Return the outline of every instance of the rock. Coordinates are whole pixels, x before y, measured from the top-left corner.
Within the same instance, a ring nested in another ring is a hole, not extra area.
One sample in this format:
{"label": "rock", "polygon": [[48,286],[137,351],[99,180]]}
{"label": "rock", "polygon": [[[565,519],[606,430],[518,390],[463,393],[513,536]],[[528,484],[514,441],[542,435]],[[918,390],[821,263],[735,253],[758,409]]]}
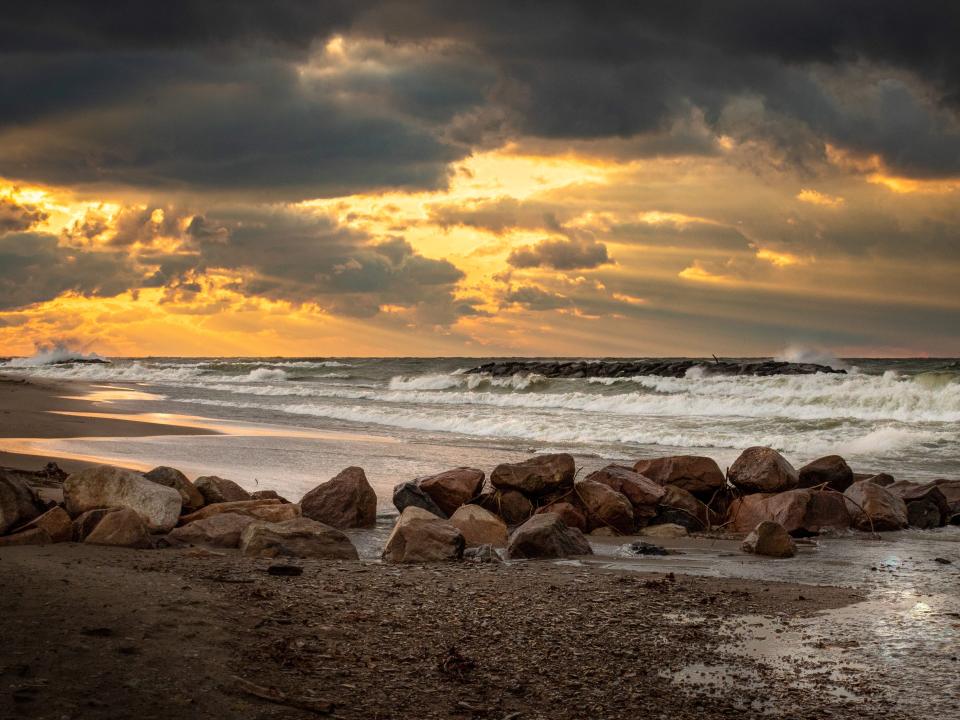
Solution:
{"label": "rock", "polygon": [[560,558],[592,554],[592,549],[583,534],[577,529],[567,527],[559,515],[552,513],[541,513],[533,516],[515,530],[509,540],[507,551],[509,558]]}
{"label": "rock", "polygon": [[854,473],[843,458],[837,455],[830,455],[815,460],[802,467],[798,473],[799,481],[798,488],[809,488],[824,485],[828,488],[843,493],[854,481]]}
{"label": "rock", "polygon": [[52,543],[53,541],[49,534],[43,528],[32,528],[26,530],[20,531],[13,534],[0,537],[0,548],[31,545],[44,545]]}
{"label": "rock", "polygon": [[35,519],[17,529],[18,532],[38,528],[47,532],[53,543],[66,542],[71,541],[73,536],[71,519],[68,513],[61,506],[55,506]]}
{"label": "rock", "polygon": [[865,477],[861,477],[858,475],[854,475],[854,481],[867,480],[875,484],[885,487],[895,482],[895,478],[891,475],[886,473],[881,473],[877,474],[870,474]]}
{"label": "rock", "polygon": [[640,530],[640,536],[665,539],[671,539],[685,537],[689,534],[687,528],[681,525],[669,523],[655,525],[651,525]]}
{"label": "rock", "polygon": [[842,496],[833,492],[818,492],[807,489],[799,489],[775,494],[763,493],[751,494],[735,500],[728,511],[726,528],[731,532],[748,533],[763,521],[779,522],[792,536],[799,537],[814,535],[826,530],[842,530],[850,527],[850,518]]}
{"label": "rock", "polygon": [[850,486],[844,494],[853,525],[859,529],[880,531],[901,529],[908,526],[907,507],[903,500],[884,488],[869,481],[859,481]]}
{"label": "rock", "polygon": [[901,498],[906,503],[909,526],[925,529],[940,527],[946,524],[952,513],[950,506],[940,487],[935,483],[920,484],[903,481],[898,481],[884,487],[887,491]]}
{"label": "rock", "polygon": [[4,534],[14,528],[31,521],[44,512],[45,508],[36,493],[24,480],[9,472],[0,470],[0,535]]}
{"label": "rock", "polygon": [[657,507],[662,500],[666,493],[663,487],[645,476],[627,467],[618,465],[610,465],[602,469],[589,474],[585,479],[605,485],[627,497],[633,508],[635,525],[643,525],[656,515]]}
{"label": "rock", "polygon": [[[585,515],[585,511],[581,506],[568,502],[556,502],[551,504],[543,506],[536,511],[538,513],[554,513],[560,516],[561,518],[568,527],[575,528],[583,532],[587,532],[588,528],[588,523]],[[575,498],[578,502],[580,498]]]}
{"label": "rock", "polygon": [[621,534],[631,534],[635,528],[635,524],[632,505],[626,496],[604,484],[588,480],[584,480],[575,485],[575,490],[586,510],[587,525],[590,530],[605,526],[609,527]]}
{"label": "rock", "polygon": [[85,539],[86,544],[104,545],[140,549],[151,549],[153,545],[148,528],[141,514],[130,507],[122,507],[104,515]]}
{"label": "rock", "polygon": [[619,534],[612,528],[608,526],[600,526],[590,531],[589,535],[595,537],[615,537]]}
{"label": "rock", "polygon": [[141,474],[112,466],[102,465],[84,469],[70,475],[64,483],[64,500],[67,511],[74,517],[88,510],[109,507],[123,507],[132,509],[139,514],[149,531],[168,532],[176,525],[182,506],[180,493],[175,489],[146,480]]}
{"label": "rock", "polygon": [[485,475],[483,471],[465,467],[461,467],[434,475],[420,478],[416,480],[417,486],[432,499],[445,516],[451,516],[460,506],[465,504],[479,495],[483,485]]}
{"label": "rock", "polygon": [[705,529],[713,524],[713,517],[708,507],[688,492],[675,485],[664,486],[665,494],[658,509],[657,516],[650,521],[652,525],[666,523],[680,525],[694,531]]}
{"label": "rock", "polygon": [[72,521],[72,540],[75,542],[83,542],[95,528],[105,515],[118,509],[119,508],[97,508],[83,513]]}
{"label": "rock", "polygon": [[764,492],[780,492],[795,488],[799,481],[798,473],[782,455],[775,450],[764,447],[751,447],[744,451],[729,469],[728,478],[738,489],[745,493]]}
{"label": "rock", "polygon": [[261,490],[250,493],[250,499],[253,500],[275,499],[284,504],[290,504],[290,501],[280,495],[274,490]]}
{"label": "rock", "polygon": [[194,485],[204,498],[204,505],[209,504],[250,500],[250,494],[235,482],[216,476],[203,476],[196,479]]}
{"label": "rock", "polygon": [[960,513],[960,480],[953,480],[939,479],[933,481],[946,499],[951,514],[956,514]]}
{"label": "rock", "polygon": [[239,546],[242,533],[250,524],[257,521],[253,516],[227,512],[200,519],[172,530],[165,538],[165,542],[169,545],[177,546],[182,545],[199,545],[224,548],[235,548]]}
{"label": "rock", "polygon": [[624,546],[617,555],[632,557],[641,556],[666,556],[670,554],[666,549],[658,545],[642,541],[637,541]]}
{"label": "rock", "polygon": [[502,519],[478,505],[467,504],[459,507],[450,518],[449,522],[462,532],[467,547],[471,547],[483,545],[491,545],[495,547],[506,547],[508,538],[507,526]]}
{"label": "rock", "polygon": [[742,548],[745,552],[766,556],[783,558],[792,557],[796,554],[796,544],[785,528],[778,523],[771,521],[762,521],[754,529],[743,541]]}
{"label": "rock", "polygon": [[388,539],[382,556],[385,561],[395,563],[411,563],[459,560],[464,554],[465,540],[461,531],[449,522],[419,507],[409,505],[400,515]]}
{"label": "rock", "polygon": [[572,489],[576,470],[574,460],[569,454],[562,453],[537,456],[522,462],[498,465],[491,474],[491,482],[496,488],[517,490],[529,496],[538,496],[558,491],[563,491]]}
{"label": "rock", "polygon": [[200,509],[205,503],[204,497],[194,484],[190,482],[184,474],[175,468],[164,466],[159,466],[144,474],[145,478],[151,481],[177,490],[181,496],[182,512],[190,512]]}
{"label": "rock", "polygon": [[277,499],[265,499],[261,500],[250,500],[220,503],[205,506],[196,512],[180,517],[180,524],[185,525],[224,513],[245,515],[268,522],[281,522],[299,517],[301,513],[301,506],[294,504],[283,504]]}
{"label": "rock", "polygon": [[508,526],[518,525],[526,521],[534,512],[533,503],[524,495],[520,492],[515,490],[494,490],[490,492],[483,493],[474,499],[473,503],[478,505],[501,517]]}
{"label": "rock", "polygon": [[426,492],[415,482],[407,481],[395,485],[393,491],[393,502],[398,511],[402,513],[405,508],[412,506],[421,508],[446,520],[447,516]]}
{"label": "rock", "polygon": [[486,544],[475,547],[467,548],[464,552],[463,559],[479,563],[489,563],[493,562],[498,563],[503,562],[493,545]]}
{"label": "rock", "polygon": [[680,455],[638,461],[632,469],[660,486],[675,485],[694,495],[707,500],[716,492],[726,486],[726,480],[722,471],[712,458],[692,455]]}
{"label": "rock", "polygon": [[303,516],[339,529],[372,527],[376,524],[377,496],[369,483],[362,468],[354,466],[347,468],[330,480],[319,485],[304,496],[300,503]]}
{"label": "rock", "polygon": [[247,526],[242,532],[240,540],[240,549],[245,556],[266,558],[289,557],[346,560],[359,560],[358,553],[348,537],[341,531],[328,525],[306,518],[301,517],[276,523],[256,521]]}

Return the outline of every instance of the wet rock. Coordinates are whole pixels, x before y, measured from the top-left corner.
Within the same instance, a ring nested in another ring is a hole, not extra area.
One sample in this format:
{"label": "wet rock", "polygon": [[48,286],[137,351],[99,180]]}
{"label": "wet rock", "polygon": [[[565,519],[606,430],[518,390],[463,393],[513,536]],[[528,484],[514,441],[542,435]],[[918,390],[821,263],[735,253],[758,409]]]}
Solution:
{"label": "wet rock", "polygon": [[534,512],[534,506],[530,499],[518,491],[514,490],[495,490],[482,493],[472,502],[501,517],[508,526],[516,526],[527,520]]}
{"label": "wet rock", "polygon": [[960,480],[954,480],[938,479],[933,482],[944,496],[950,510],[951,514],[960,514]]}
{"label": "wet rock", "polygon": [[563,501],[549,504],[538,509],[536,513],[554,513],[560,516],[561,518],[568,527],[575,528],[583,532],[588,532],[588,524],[584,509],[581,505]]}
{"label": "wet rock", "polygon": [[726,485],[726,480],[722,471],[712,458],[699,456],[681,455],[642,460],[638,461],[632,469],[660,485],[675,485],[698,497],[706,500]]}
{"label": "wet rock", "polygon": [[629,534],[633,532],[635,525],[632,505],[625,495],[604,484],[588,480],[584,480],[575,485],[576,492],[586,510],[587,525],[590,530],[606,526],[622,534]]}
{"label": "wet rock", "polygon": [[903,500],[884,488],[869,481],[859,481],[850,486],[844,494],[848,511],[853,525],[862,530],[898,530],[908,526],[908,515],[906,505]]}
{"label": "wet rock", "polygon": [[483,545],[491,545],[495,547],[506,547],[508,538],[507,526],[502,519],[478,505],[467,504],[459,507],[449,519],[450,524],[459,529],[464,537],[466,547],[471,547]]}
{"label": "wet rock", "polygon": [[467,548],[464,552],[463,559],[466,560],[479,563],[500,563],[502,560],[493,545],[486,544],[475,547]]}
{"label": "wet rock", "polygon": [[195,512],[181,517],[180,524],[185,525],[222,514],[236,514],[243,515],[269,522],[281,522],[301,516],[301,507],[296,504],[283,504],[277,499],[264,499],[217,503],[206,506]]}
{"label": "wet rock", "polygon": [[119,508],[97,508],[85,512],[73,520],[71,529],[73,542],[84,542],[86,538],[95,528],[98,523],[109,513]]}
{"label": "wet rock", "polygon": [[180,515],[182,505],[180,493],[175,489],[146,480],[141,474],[113,466],[102,465],[85,469],[70,475],[64,483],[63,491],[66,510],[74,517],[88,510],[109,507],[130,508],[138,513],[149,531],[167,532],[175,526]]}
{"label": "wet rock", "polygon": [[798,473],[780,453],[768,447],[751,447],[744,451],[729,469],[728,479],[743,493],[767,492],[781,492],[795,488],[799,481]]}
{"label": "wet rock", "polygon": [[640,556],[666,556],[670,553],[661,546],[655,544],[642,541],[636,541],[624,546],[618,554],[635,557]]}
{"label": "wet rock", "polygon": [[304,496],[300,503],[303,515],[308,518],[340,529],[373,527],[376,522],[377,497],[369,483],[362,468],[354,466],[347,468],[330,480],[319,485]]}
{"label": "wet rock", "polygon": [[907,506],[908,521],[910,526],[925,529],[940,527],[946,524],[951,514],[951,508],[940,487],[935,483],[920,484],[903,481],[898,481],[884,487],[887,491],[901,498]]}
{"label": "wet rock", "polygon": [[49,534],[43,528],[33,528],[24,530],[5,536],[0,536],[0,548],[31,545],[44,545],[52,543],[53,541]]}
{"label": "wet rock", "polygon": [[227,512],[196,520],[186,525],[176,528],[166,536],[165,543],[172,546],[189,545],[198,545],[223,548],[235,548],[239,546],[242,532],[257,519],[253,516]]}
{"label": "wet rock", "polygon": [[55,506],[33,520],[17,529],[17,532],[38,528],[44,530],[50,537],[52,543],[67,542],[72,540],[72,521],[68,513],[61,506]]}
{"label": "wet rock", "polygon": [[250,500],[256,500],[273,499],[277,500],[283,504],[290,504],[289,500],[280,495],[274,490],[259,490],[254,492],[250,493]]}
{"label": "wet rock", "polygon": [[678,486],[668,485],[665,488],[665,494],[658,509],[657,516],[650,521],[651,525],[667,523],[680,525],[692,531],[697,531],[710,527],[713,523],[713,517],[708,507],[689,493]]}
{"label": "wet rock", "polygon": [[616,537],[620,534],[615,530],[608,526],[601,526],[595,528],[589,532],[589,535],[593,537]]}
{"label": "wet rock", "polygon": [[122,507],[104,515],[83,541],[88,544],[114,546],[139,549],[151,549],[153,545],[149,530],[140,513],[129,507]]}
{"label": "wet rock", "polygon": [[240,539],[240,550],[245,556],[266,558],[287,557],[344,560],[358,560],[358,553],[350,540],[343,532],[326,524],[302,517],[275,523],[254,521],[242,531]]}
{"label": "wet rock", "polygon": [[618,465],[610,465],[588,475],[585,480],[603,484],[627,497],[632,505],[635,525],[645,525],[657,512],[657,507],[667,493],[662,486],[641,474],[627,467]]}
{"label": "wet rock", "polygon": [[837,455],[830,455],[813,461],[802,467],[798,473],[799,481],[798,488],[809,488],[822,485],[839,492],[844,492],[854,481],[853,471],[842,457]]}
{"label": "wet rock", "polygon": [[819,492],[806,489],[798,489],[776,494],[762,493],[747,495],[732,502],[727,517],[727,529],[732,532],[748,533],[763,521],[776,522],[783,526],[789,534],[798,537],[814,535],[826,530],[842,530],[850,527],[850,518],[842,496],[833,492]]}
{"label": "wet rock", "polygon": [[395,485],[393,491],[393,502],[398,511],[402,513],[404,509],[411,506],[419,507],[440,517],[446,519],[447,515],[440,508],[427,493],[422,490],[416,482],[407,481]]}
{"label": "wet rock", "polygon": [[539,496],[554,492],[572,489],[576,470],[574,460],[569,454],[562,453],[537,456],[519,463],[509,463],[498,465],[491,474],[491,482],[496,488],[517,490],[529,496]]}
{"label": "wet rock", "polygon": [[441,510],[445,516],[451,516],[460,507],[479,495],[483,486],[485,474],[480,470],[464,467],[460,467],[437,474],[416,479],[416,483],[434,502]]}
{"label": "wet rock", "polygon": [[8,532],[14,528],[31,521],[44,512],[45,508],[36,493],[27,482],[10,472],[0,470],[0,535]]}
{"label": "wet rock", "polygon": [[793,557],[796,553],[796,544],[785,528],[778,523],[771,521],[763,521],[757,525],[742,543],[742,549],[746,552],[766,556],[782,558]]}
{"label": "wet rock", "polygon": [[854,477],[854,482],[857,482],[861,480],[867,480],[873,483],[884,487],[894,483],[895,479],[892,475],[885,473],[880,473],[878,474],[869,474],[864,477],[857,474]]}
{"label": "wet rock", "polygon": [[489,362],[468,370],[468,374],[487,374],[497,377],[534,373],[551,378],[626,377],[640,375],[649,375],[682,378],[694,367],[707,375],[754,375],[761,376],[833,373],[845,374],[846,370],[815,363],[797,363],[773,360],[758,360],[750,361],[685,359],[681,360],[626,360],[622,361],[606,360],[562,361],[511,360]]}
{"label": "wet rock", "polygon": [[204,506],[205,502],[204,497],[194,484],[181,472],[175,468],[164,466],[159,466],[144,474],[145,478],[151,481],[177,490],[181,497],[182,512],[192,512]]}
{"label": "wet rock", "polygon": [[681,525],[669,523],[655,525],[651,525],[640,530],[640,535],[653,538],[672,539],[685,537],[689,534],[687,528]]}
{"label": "wet rock", "polygon": [[535,514],[512,533],[508,545],[508,558],[561,558],[592,554],[592,549],[584,536],[579,530],[567,527],[558,514],[551,513]]}
{"label": "wet rock", "polygon": [[462,559],[465,547],[465,539],[460,530],[449,522],[419,507],[409,506],[401,513],[387,541],[382,557],[387,562],[400,563],[435,562]]}
{"label": "wet rock", "polygon": [[196,479],[194,485],[204,498],[204,504],[209,504],[250,500],[250,494],[239,485],[233,481],[216,476],[203,476]]}

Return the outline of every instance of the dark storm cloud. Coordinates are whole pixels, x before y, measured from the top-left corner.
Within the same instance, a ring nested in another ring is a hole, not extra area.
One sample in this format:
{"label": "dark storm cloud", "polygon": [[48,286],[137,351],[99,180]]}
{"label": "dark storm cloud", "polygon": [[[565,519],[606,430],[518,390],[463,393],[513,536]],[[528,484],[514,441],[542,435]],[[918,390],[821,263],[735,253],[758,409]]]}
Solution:
{"label": "dark storm cloud", "polygon": [[512,251],[506,261],[515,268],[549,267],[558,270],[589,269],[611,262],[605,245],[594,240],[568,238],[564,239],[548,239]]}
{"label": "dark storm cloud", "polygon": [[511,287],[502,294],[502,304],[507,305],[515,304],[524,306],[528,309],[538,311],[544,311],[570,307],[572,302],[568,297],[533,286],[520,286],[515,288]]}
{"label": "dark storm cloud", "polygon": [[21,205],[8,198],[0,198],[0,235],[10,232],[26,230],[47,218],[46,213],[34,207]]}

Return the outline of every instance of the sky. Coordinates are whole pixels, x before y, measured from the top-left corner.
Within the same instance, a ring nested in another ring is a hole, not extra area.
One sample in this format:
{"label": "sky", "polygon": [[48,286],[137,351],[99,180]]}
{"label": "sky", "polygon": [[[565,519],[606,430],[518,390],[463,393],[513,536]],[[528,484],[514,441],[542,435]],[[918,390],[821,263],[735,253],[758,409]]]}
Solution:
{"label": "sky", "polygon": [[107,3],[55,1],[8,6],[0,18],[0,355],[26,354],[52,342],[106,355],[492,356],[774,356],[788,347],[821,348],[842,356],[960,356],[960,14],[957,3],[848,0],[672,2],[260,1],[139,3],[119,13]]}

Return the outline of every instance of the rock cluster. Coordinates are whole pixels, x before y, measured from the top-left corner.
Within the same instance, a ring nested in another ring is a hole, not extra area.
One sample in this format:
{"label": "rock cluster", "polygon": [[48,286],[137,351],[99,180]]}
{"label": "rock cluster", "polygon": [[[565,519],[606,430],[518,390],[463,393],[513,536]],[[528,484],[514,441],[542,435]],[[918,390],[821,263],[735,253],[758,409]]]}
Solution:
{"label": "rock cluster", "polygon": [[519,374],[535,374],[550,378],[627,377],[650,375],[669,377],[684,377],[692,368],[710,375],[752,375],[761,376],[784,375],[801,375],[821,373],[846,373],[844,369],[835,369],[829,366],[811,363],[796,363],[772,360],[734,361],[683,359],[679,360],[641,360],[637,361],[605,360],[530,361],[520,360],[490,362],[468,370],[468,374],[486,374],[496,377],[501,377]]}

